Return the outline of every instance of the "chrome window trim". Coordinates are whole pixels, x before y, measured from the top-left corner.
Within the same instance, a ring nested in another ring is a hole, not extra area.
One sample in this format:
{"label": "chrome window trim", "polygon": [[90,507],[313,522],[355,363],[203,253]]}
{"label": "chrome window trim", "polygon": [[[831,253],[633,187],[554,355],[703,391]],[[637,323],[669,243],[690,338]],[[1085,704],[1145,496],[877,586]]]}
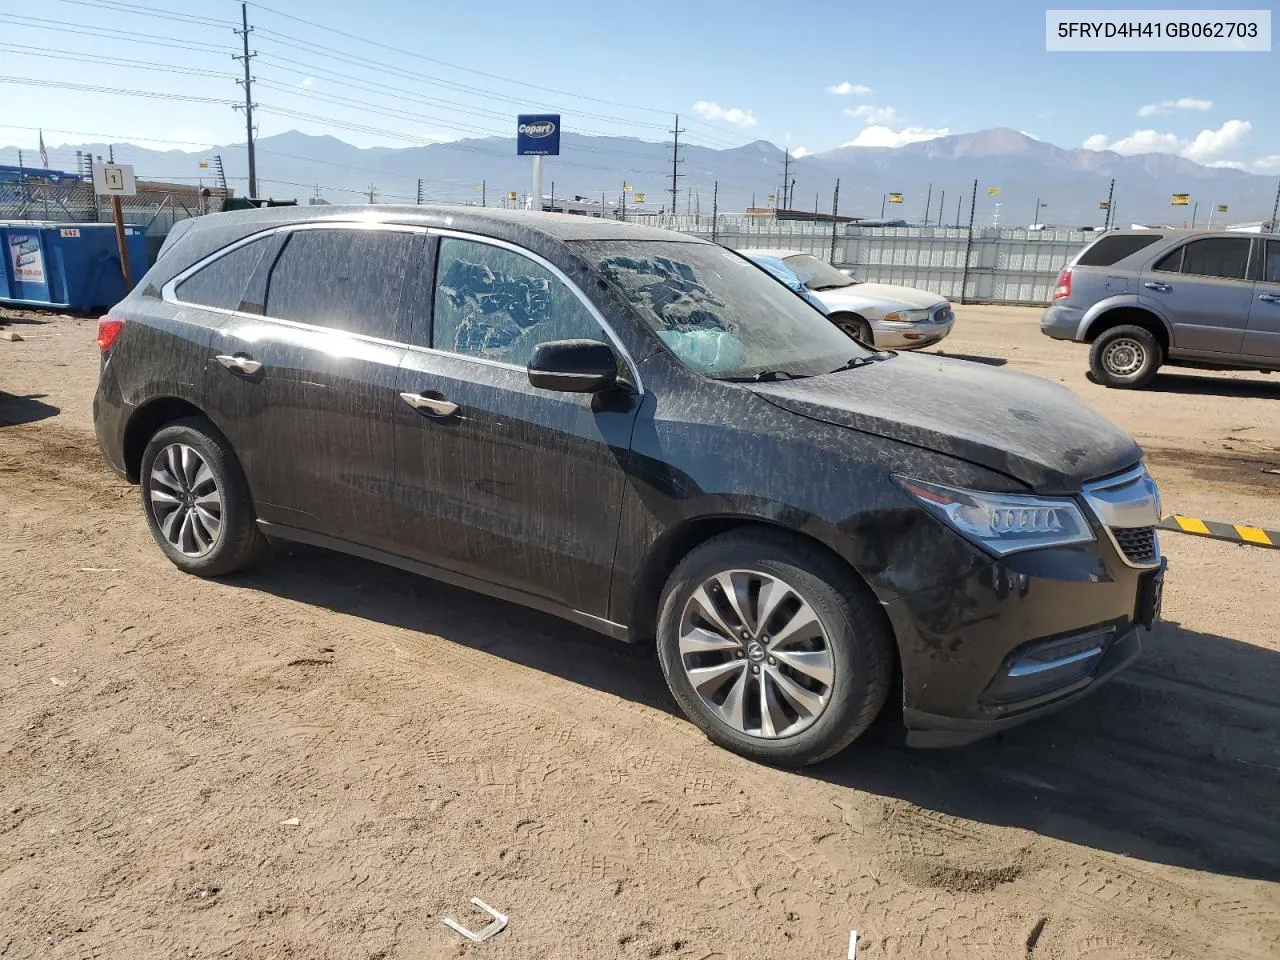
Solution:
{"label": "chrome window trim", "polygon": [[[1115,536],[1113,529],[1131,529],[1156,528],[1159,522],[1161,509],[1158,491],[1143,462],[1123,473],[1084,484],[1082,488],[1082,496],[1090,513],[1104,529],[1110,542],[1123,563],[1133,569],[1156,569],[1162,564],[1158,533],[1153,530],[1154,550],[1152,562],[1141,564],[1131,562]],[[1146,495],[1118,505],[1102,496],[1105,492],[1134,486],[1144,482],[1143,491]]]}
{"label": "chrome window trim", "polygon": [[451,237],[492,245],[523,256],[546,269],[568,287],[593,317],[623,358],[632,376],[637,395],[644,396],[644,386],[636,364],[600,311],[561,270],[541,256],[511,242],[457,230],[365,220],[323,220],[280,225],[245,236],[217,250],[179,272],[161,288],[161,298],[164,302],[248,320],[265,321],[297,329],[335,335],[431,355],[437,355],[527,373],[527,366],[415,344],[344,331],[331,327],[217,307],[181,300],[176,293],[176,286],[195,273],[239,248],[280,233],[311,229],[346,229],[379,230]]}
{"label": "chrome window trim", "polygon": [[[596,306],[576,284],[560,269],[540,255],[508,241],[454,229],[431,227],[427,232],[432,235],[471,241],[500,248],[526,258],[547,270],[569,289],[593,317],[612,344],[622,357],[632,376],[636,394],[643,396],[645,391],[638,367],[611,326]],[[432,347],[423,348],[435,353],[442,353],[452,357],[481,360],[492,364],[526,370],[528,366],[521,366]]]}

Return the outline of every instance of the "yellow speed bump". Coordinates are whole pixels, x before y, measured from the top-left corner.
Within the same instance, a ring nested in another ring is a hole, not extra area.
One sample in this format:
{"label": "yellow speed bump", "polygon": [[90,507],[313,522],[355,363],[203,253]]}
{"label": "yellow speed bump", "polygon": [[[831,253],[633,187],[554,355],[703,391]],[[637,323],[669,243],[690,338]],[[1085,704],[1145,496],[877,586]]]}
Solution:
{"label": "yellow speed bump", "polygon": [[1162,518],[1158,526],[1162,530],[1184,533],[1225,541],[1252,545],[1276,549],[1280,549],[1280,532],[1266,530],[1252,525],[1226,523],[1173,514]]}

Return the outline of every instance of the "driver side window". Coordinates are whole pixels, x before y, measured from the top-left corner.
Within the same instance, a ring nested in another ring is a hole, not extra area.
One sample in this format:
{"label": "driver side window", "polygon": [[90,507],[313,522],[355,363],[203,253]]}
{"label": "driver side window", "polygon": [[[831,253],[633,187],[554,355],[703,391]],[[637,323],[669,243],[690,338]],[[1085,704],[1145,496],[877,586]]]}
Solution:
{"label": "driver side window", "polygon": [[538,342],[567,339],[605,340],[605,336],[598,323],[572,290],[550,271],[519,253],[498,246],[452,237],[442,237],[439,244],[431,347],[440,350],[524,366]]}

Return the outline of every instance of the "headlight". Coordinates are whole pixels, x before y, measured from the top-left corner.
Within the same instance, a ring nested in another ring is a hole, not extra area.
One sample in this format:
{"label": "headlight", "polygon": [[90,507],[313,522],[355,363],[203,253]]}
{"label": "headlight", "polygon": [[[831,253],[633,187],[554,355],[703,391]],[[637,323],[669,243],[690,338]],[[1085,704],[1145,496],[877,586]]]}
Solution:
{"label": "headlight", "polygon": [[1033,549],[1093,541],[1095,536],[1075,500],[968,490],[896,476],[895,480],[927,509],[967,538],[997,556]]}
{"label": "headlight", "polygon": [[884,314],[882,319],[890,321],[909,322],[929,321],[931,315],[931,311],[927,309],[919,309],[917,310],[899,310]]}

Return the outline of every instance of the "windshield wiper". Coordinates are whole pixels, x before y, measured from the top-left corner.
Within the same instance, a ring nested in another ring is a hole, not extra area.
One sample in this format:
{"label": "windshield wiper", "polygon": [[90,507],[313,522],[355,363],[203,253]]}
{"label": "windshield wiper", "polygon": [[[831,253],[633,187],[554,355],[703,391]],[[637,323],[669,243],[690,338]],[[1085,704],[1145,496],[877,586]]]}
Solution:
{"label": "windshield wiper", "polygon": [[888,358],[894,354],[887,352],[877,352],[864,356],[855,356],[840,366],[828,372],[832,374],[865,366]]}
{"label": "windshield wiper", "polygon": [[739,383],[762,382],[772,382],[780,380],[801,379],[810,375],[798,374],[781,370],[763,370],[751,376],[741,377],[727,377],[715,378],[727,382]]}

